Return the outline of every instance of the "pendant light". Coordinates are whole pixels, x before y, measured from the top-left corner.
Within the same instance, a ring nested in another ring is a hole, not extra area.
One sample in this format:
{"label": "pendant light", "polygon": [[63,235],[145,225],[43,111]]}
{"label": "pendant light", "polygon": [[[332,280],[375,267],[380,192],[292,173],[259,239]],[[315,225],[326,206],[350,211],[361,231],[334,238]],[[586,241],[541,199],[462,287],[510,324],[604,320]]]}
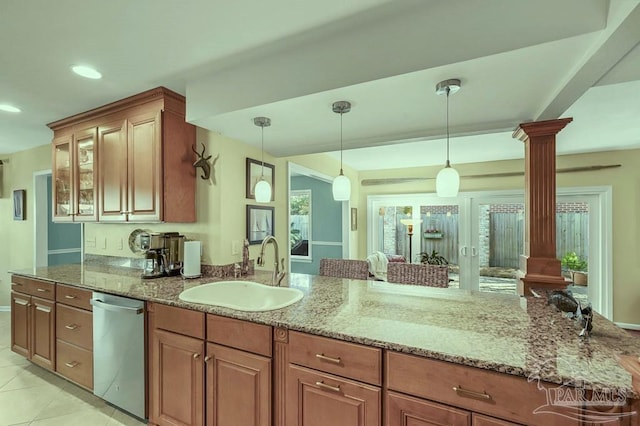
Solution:
{"label": "pendant light", "polygon": [[437,174],[436,181],[436,192],[439,197],[456,197],[459,191],[460,179],[459,173],[455,169],[451,167],[449,157],[449,95],[457,92],[460,88],[461,83],[459,79],[449,79],[439,82],[436,86],[436,93],[439,95],[446,94],[447,99],[446,102],[447,107],[446,112],[446,119],[447,157],[445,167]]}
{"label": "pendant light", "polygon": [[349,178],[343,174],[343,166],[342,162],[343,152],[343,128],[342,117],[344,113],[348,113],[352,107],[349,101],[338,101],[333,103],[332,108],[333,112],[340,114],[340,174],[333,179],[332,190],[334,200],[339,201],[346,201],[350,199],[351,189],[351,184]]}
{"label": "pendant light", "polygon": [[261,127],[261,163],[262,165],[260,178],[254,188],[255,201],[259,203],[267,203],[271,201],[272,195],[272,189],[270,184],[264,177],[264,127],[267,127],[271,125],[271,120],[266,117],[254,117],[254,125]]}

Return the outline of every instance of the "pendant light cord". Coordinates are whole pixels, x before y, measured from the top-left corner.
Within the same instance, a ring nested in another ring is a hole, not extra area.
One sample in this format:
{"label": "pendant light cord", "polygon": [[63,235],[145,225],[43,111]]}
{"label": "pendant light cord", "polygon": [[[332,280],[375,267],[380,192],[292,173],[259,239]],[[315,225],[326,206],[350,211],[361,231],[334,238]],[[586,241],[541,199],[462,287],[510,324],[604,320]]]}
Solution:
{"label": "pendant light cord", "polygon": [[340,137],[340,143],[341,141],[340,150],[340,158],[341,162],[340,175],[343,175],[343,112],[340,112],[340,117],[341,123],[340,130],[341,128]]}
{"label": "pendant light cord", "polygon": [[446,99],[447,97],[446,106],[446,126],[447,148],[447,158],[445,167],[450,167],[449,152],[449,100],[450,88],[448,85],[446,88]]}
{"label": "pendant light cord", "polygon": [[262,123],[261,128],[261,179],[265,178],[264,177],[264,126]]}

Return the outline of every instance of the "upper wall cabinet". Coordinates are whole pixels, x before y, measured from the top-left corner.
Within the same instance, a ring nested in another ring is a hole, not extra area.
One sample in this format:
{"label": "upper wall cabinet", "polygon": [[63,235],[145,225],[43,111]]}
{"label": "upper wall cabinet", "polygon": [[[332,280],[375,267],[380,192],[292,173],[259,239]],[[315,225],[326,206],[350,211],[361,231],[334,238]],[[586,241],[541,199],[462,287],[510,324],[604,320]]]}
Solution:
{"label": "upper wall cabinet", "polygon": [[48,125],[54,131],[53,150],[53,176],[55,184],[53,199],[53,221],[148,222],[195,222],[195,172],[193,167],[194,155],[191,147],[195,145],[195,127],[185,122],[185,97],[160,87]]}

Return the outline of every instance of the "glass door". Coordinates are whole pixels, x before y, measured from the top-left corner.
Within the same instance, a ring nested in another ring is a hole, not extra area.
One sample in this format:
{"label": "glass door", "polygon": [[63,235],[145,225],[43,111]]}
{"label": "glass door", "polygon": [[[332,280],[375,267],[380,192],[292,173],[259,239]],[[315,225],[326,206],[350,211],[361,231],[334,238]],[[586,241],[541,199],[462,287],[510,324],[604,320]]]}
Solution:
{"label": "glass door", "polygon": [[518,279],[515,275],[519,268],[520,258],[524,251],[524,201],[522,195],[512,197],[502,197],[472,198],[470,204],[470,227],[469,244],[462,247],[460,251],[462,259],[460,268],[465,268],[463,287],[476,291],[509,294],[517,294]]}
{"label": "glass door", "polygon": [[96,179],[95,166],[96,162],[95,153],[96,129],[93,128],[74,134],[74,140],[75,186],[77,189],[74,194],[74,221],[89,220],[96,220],[97,216],[96,201],[97,201],[96,192],[97,185]]}
{"label": "glass door", "polygon": [[73,221],[73,196],[72,157],[72,152],[71,148],[72,142],[72,137],[70,136],[58,138],[53,141],[53,166],[54,164],[53,175],[54,182],[53,189],[53,216],[58,221]]}

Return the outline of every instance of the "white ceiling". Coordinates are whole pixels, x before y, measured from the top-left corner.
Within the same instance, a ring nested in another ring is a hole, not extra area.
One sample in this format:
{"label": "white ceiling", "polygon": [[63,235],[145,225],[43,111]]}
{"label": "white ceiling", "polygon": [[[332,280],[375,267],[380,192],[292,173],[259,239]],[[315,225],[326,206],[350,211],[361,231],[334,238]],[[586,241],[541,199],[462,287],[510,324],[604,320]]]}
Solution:
{"label": "white ceiling", "polygon": [[[224,0],[56,0],[4,1],[0,1],[0,104],[9,103],[23,109],[18,115],[0,111],[0,160],[2,155],[49,143],[52,135],[45,124],[160,85],[187,95],[187,118],[192,123],[259,147],[261,133],[251,120],[256,116],[270,116],[273,125],[265,130],[265,150],[276,156],[337,151],[340,145],[340,117],[330,110],[336,100],[352,101],[352,111],[344,116],[344,163],[360,170],[440,164],[444,162],[446,97],[435,95],[435,83],[448,78],[461,78],[463,88],[450,98],[451,159],[453,164],[523,157],[523,146],[510,135],[520,122],[571,116],[575,119],[558,137],[558,153],[568,153],[640,147],[640,0],[482,0],[322,0]],[[85,80],[69,72],[72,64],[91,64],[105,75],[102,80]]]}

